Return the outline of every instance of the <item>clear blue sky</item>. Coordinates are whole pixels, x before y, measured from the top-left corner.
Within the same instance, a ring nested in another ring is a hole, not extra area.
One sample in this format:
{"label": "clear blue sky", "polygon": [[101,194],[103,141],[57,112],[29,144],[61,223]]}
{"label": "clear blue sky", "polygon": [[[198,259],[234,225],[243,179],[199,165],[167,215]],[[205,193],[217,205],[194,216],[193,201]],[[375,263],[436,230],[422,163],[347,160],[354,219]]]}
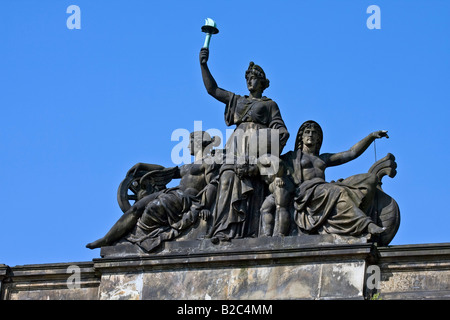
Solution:
{"label": "clear blue sky", "polygon": [[[387,129],[391,138],[376,141],[377,159],[390,152],[397,157],[398,173],[394,179],[384,178],[383,189],[398,202],[401,212],[400,229],[391,244],[407,244],[449,242],[450,213],[447,205],[450,176],[449,124],[450,78],[450,2],[433,0],[409,1],[354,0],[348,1],[139,1],[133,0],[99,1],[74,0],[68,1],[21,1],[3,0],[0,12],[0,194],[1,204],[0,235],[0,262],[12,266],[23,264],[88,261],[99,257],[99,249],[87,250],[84,245],[103,236],[122,214],[116,199],[117,188],[130,167],[139,161],[172,167],[171,150],[179,142],[171,141],[172,131],[181,128],[193,131],[194,121],[202,121],[203,129],[226,129],[223,116],[224,105],[209,96],[203,86],[197,57],[205,36],[200,30],[206,17],[215,19],[221,32],[211,39],[209,66],[220,87],[241,94],[247,94],[244,75],[250,60],[262,66],[271,82],[265,94],[277,102],[291,136],[284,151],[292,150],[298,126],[306,120],[313,119],[320,123],[324,131],[323,152],[345,151],[372,131]],[[372,145],[363,156],[338,168],[327,169],[327,181],[367,171],[376,158]],[[66,8],[73,3],[81,8],[81,30],[68,30]],[[381,10],[381,29],[369,30],[366,25],[368,5],[377,4]]]}

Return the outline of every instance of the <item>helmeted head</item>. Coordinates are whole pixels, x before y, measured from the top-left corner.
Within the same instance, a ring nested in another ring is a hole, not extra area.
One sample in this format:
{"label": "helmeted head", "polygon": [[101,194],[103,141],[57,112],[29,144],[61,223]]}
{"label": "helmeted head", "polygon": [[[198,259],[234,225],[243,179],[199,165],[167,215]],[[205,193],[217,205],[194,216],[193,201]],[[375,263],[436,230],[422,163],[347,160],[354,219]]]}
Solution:
{"label": "helmeted head", "polygon": [[190,149],[191,155],[194,155],[195,151],[199,150],[200,148],[202,151],[208,146],[209,146],[217,141],[217,137],[211,137],[209,133],[205,131],[195,131],[190,133],[190,140],[188,148]]}
{"label": "helmeted head", "polygon": [[[249,65],[248,69],[246,70],[245,77],[247,82],[247,86],[249,86],[249,82],[252,78],[256,78],[261,83],[261,87],[262,91],[263,91],[269,87],[270,83],[269,79],[267,79],[264,70],[259,66],[255,64],[253,63],[255,62],[250,62]],[[250,91],[250,86],[249,89]]]}

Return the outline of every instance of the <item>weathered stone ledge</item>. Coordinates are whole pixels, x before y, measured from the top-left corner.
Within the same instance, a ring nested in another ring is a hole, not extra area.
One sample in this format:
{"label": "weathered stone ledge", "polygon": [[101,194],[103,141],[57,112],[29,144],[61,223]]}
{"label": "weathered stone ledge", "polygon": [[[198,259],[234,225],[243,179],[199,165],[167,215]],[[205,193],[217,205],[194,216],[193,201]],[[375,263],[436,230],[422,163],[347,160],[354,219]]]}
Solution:
{"label": "weathered stone ledge", "polygon": [[[207,240],[173,242],[164,244],[156,253],[148,254],[136,248],[125,253],[118,247],[106,247],[101,250],[102,258],[87,262],[53,263],[10,267],[0,264],[0,299],[11,300],[66,299],[84,299],[88,300],[103,299],[196,299],[232,299],[366,299],[378,292],[381,299],[450,299],[450,243],[407,245],[379,247],[360,239],[327,235],[323,236],[240,239],[216,245]],[[368,268],[371,264],[378,266],[380,273],[379,289],[371,290],[367,287]]]}
{"label": "weathered stone ledge", "polygon": [[378,248],[379,256],[379,260],[377,264],[380,268],[381,272],[380,295],[383,299],[450,299],[450,243],[441,243],[437,244],[402,245]]}
{"label": "weathered stone ledge", "polygon": [[209,240],[195,240],[165,243],[159,251],[154,253],[146,253],[138,247],[129,243],[123,243],[115,246],[102,248],[101,253],[102,259],[94,259],[95,267],[119,270],[136,268],[141,270],[160,267],[169,268],[195,268],[217,266],[271,264],[290,263],[294,261],[304,263],[313,261],[322,262],[338,258],[350,253],[356,258],[368,259],[375,246],[364,239],[331,235],[320,236],[295,237],[257,238],[233,239],[233,241],[214,244]]}

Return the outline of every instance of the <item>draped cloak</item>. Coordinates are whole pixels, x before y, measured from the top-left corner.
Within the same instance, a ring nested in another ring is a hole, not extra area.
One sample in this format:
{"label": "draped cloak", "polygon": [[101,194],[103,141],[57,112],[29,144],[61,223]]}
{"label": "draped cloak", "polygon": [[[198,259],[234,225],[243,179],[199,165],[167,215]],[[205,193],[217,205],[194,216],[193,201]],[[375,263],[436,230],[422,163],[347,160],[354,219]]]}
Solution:
{"label": "draped cloak", "polygon": [[293,181],[297,186],[294,198],[294,220],[300,231],[309,234],[319,233],[320,234],[327,233],[354,236],[358,236],[366,232],[367,225],[372,222],[366,211],[373,199],[376,190],[377,182],[376,176],[370,173],[358,174],[337,182],[327,182],[320,178],[315,178],[304,181],[301,176],[302,168],[301,164],[302,150],[296,150],[283,155],[283,162],[288,166]]}
{"label": "draped cloak", "polygon": [[[198,220],[198,212],[203,209],[209,209],[209,205],[212,201],[211,197],[214,195],[217,187],[217,177],[213,176],[212,178],[201,191],[194,195],[178,187],[169,188],[159,191],[155,195],[155,199],[148,203],[144,211],[145,219],[140,218],[134,230],[127,238],[127,240],[138,245],[146,251],[151,251],[161,244],[161,242],[173,239],[179,236],[185,230],[192,226]],[[205,167],[205,176],[211,173],[217,174],[217,164],[213,163]]]}
{"label": "draped cloak", "polygon": [[263,132],[271,134],[275,134],[277,128],[278,149],[276,151],[277,157],[288,140],[289,134],[282,118],[277,104],[269,98],[253,99],[246,96],[241,96],[230,93],[229,102],[226,106],[224,114],[226,126],[236,125],[234,132],[228,139],[225,149],[224,162],[221,167],[219,176],[216,203],[213,213],[213,222],[208,236],[226,240],[233,238],[252,237],[258,236],[259,230],[259,209],[267,193],[267,185],[258,177],[238,176],[236,172],[236,163],[250,163],[252,155],[257,157],[271,150],[270,137],[265,141],[266,145],[262,146],[259,139]]}

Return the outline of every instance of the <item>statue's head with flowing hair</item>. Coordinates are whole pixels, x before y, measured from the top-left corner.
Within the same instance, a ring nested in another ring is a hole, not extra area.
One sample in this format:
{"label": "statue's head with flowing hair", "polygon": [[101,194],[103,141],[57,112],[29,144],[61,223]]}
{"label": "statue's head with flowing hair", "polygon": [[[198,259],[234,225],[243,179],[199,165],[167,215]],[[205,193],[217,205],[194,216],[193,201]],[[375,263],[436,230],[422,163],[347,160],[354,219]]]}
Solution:
{"label": "statue's head with flowing hair", "polygon": [[295,144],[295,150],[299,150],[298,149],[302,150],[303,146],[303,135],[306,129],[313,128],[317,131],[319,135],[314,154],[318,155],[323,141],[323,133],[322,129],[318,123],[312,120],[308,120],[303,123],[300,127],[297,134]]}

